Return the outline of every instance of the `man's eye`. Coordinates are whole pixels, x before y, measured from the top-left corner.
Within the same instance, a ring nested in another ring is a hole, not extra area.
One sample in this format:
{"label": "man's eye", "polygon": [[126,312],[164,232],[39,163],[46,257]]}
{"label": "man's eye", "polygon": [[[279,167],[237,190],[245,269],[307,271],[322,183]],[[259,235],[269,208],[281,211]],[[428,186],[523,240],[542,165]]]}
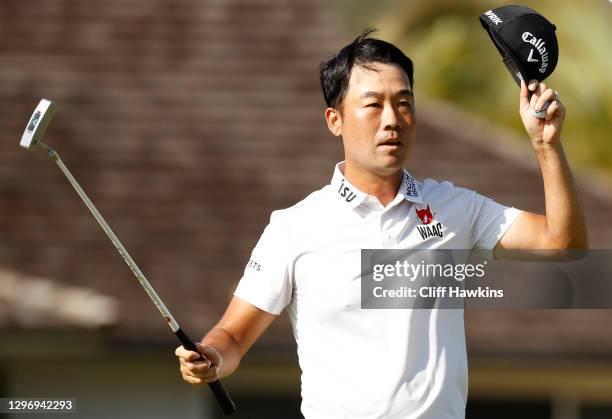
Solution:
{"label": "man's eye", "polygon": [[371,104],[367,104],[366,107],[372,107],[379,108],[380,106],[380,104],[376,103],[369,103]]}
{"label": "man's eye", "polygon": [[410,102],[406,101],[401,101],[400,100],[399,105],[402,106],[410,107]]}

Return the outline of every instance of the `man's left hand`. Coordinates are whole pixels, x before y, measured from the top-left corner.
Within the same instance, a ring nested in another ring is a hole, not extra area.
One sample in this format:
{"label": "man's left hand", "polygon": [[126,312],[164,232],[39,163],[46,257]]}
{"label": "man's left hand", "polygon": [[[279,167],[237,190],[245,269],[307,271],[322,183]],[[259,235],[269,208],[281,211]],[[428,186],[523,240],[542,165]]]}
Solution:
{"label": "man's left hand", "polygon": [[[559,100],[558,93],[551,89],[544,83],[540,83],[536,80],[531,80],[528,86],[521,80],[520,103],[520,115],[526,131],[530,137],[534,147],[538,147],[555,146],[560,140],[560,135],[566,113],[565,108]],[[539,111],[544,108],[546,102],[550,102],[546,112],[546,119],[539,119],[534,115],[533,110]],[[529,92],[533,92],[530,100],[529,98]]]}

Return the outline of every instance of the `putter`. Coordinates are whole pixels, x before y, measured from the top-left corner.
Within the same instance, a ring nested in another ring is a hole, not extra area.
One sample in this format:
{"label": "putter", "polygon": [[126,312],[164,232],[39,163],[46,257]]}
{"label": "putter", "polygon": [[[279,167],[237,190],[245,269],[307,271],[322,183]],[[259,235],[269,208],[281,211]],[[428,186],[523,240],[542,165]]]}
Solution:
{"label": "putter", "polygon": [[[56,151],[41,141],[44,134],[55,112],[56,108],[53,102],[47,99],[42,99],[34,111],[27,125],[20,142],[20,146],[28,150],[44,149],[59,167],[118,251],[132,271],[152,301],[166,320],[171,329],[186,349],[199,353],[194,343],[180,327],[172,315],[127,251],[62,161]],[[220,380],[217,380],[208,384],[224,413],[228,415],[234,412],[236,407]],[[202,359],[206,359],[204,355],[200,353]]]}

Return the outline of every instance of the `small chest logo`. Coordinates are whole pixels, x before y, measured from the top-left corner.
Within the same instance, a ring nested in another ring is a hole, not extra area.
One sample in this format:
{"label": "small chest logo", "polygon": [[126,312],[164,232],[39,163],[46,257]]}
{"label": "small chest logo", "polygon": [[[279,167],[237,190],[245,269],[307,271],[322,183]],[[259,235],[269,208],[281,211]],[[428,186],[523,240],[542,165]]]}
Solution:
{"label": "small chest logo", "polygon": [[426,209],[424,209],[420,210],[415,208],[416,213],[420,223],[425,225],[430,224],[433,220],[433,218],[429,204]]}
{"label": "small chest logo", "polygon": [[416,227],[420,234],[422,239],[425,240],[431,237],[443,237],[443,225],[439,222],[434,222],[434,215],[430,209],[429,205],[424,209],[420,209],[415,208],[416,214],[420,225],[417,225]]}

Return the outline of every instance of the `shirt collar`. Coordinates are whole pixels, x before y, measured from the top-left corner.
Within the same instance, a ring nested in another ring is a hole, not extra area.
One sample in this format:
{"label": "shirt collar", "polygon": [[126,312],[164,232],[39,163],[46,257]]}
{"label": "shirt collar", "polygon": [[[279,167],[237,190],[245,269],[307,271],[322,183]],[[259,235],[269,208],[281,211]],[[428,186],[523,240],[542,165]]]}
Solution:
{"label": "shirt collar", "polygon": [[422,204],[423,202],[420,191],[419,187],[414,177],[404,168],[403,171],[402,185],[399,189],[398,194],[403,195],[403,198],[409,201]]}
{"label": "shirt collar", "polygon": [[[331,186],[335,196],[352,209],[360,205],[369,195],[359,190],[346,179],[343,174],[345,161],[336,164],[331,182]],[[412,202],[423,203],[419,188],[415,178],[410,175],[406,169],[403,169],[402,183],[399,189],[398,194],[404,199]]]}

